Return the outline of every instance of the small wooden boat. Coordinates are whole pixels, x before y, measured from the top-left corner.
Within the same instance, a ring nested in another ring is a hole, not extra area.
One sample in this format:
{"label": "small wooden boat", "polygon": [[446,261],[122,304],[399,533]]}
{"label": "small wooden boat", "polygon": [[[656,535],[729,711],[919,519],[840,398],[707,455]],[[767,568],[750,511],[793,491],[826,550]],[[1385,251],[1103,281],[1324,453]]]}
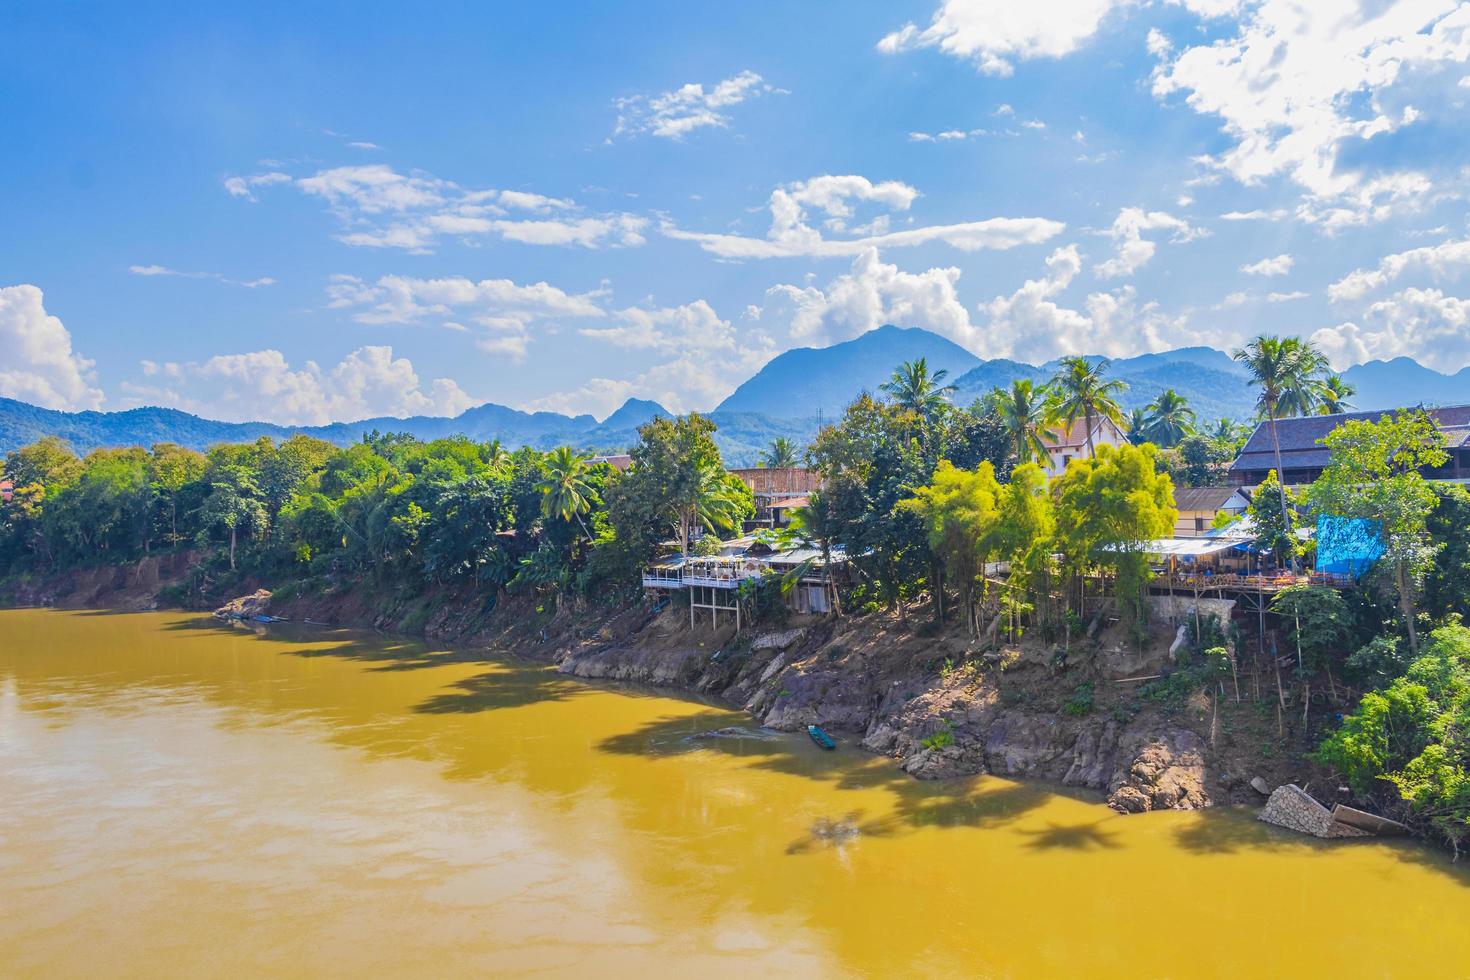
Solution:
{"label": "small wooden boat", "polygon": [[823,729],[817,725],[813,724],[808,726],[807,731],[812,740],[820,747],[827,750],[834,750],[836,747],[836,741]]}

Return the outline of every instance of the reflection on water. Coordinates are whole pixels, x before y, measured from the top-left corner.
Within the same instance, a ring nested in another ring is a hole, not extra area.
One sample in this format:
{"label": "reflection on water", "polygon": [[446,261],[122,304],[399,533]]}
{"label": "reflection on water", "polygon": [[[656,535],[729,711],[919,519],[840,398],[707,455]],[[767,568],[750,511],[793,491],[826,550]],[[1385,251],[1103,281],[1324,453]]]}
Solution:
{"label": "reflection on water", "polygon": [[595,973],[600,976],[849,975],[1463,975],[1469,952],[1470,877],[1433,852],[1411,844],[1328,845],[1268,830],[1237,812],[1116,817],[1089,799],[991,778],[924,784],[855,749],[824,754],[803,737],[770,735],[738,712],[645,690],[587,686],[535,665],[488,660],[370,634],[276,628],[260,634],[184,615],[0,611],[0,974],[36,975]]}

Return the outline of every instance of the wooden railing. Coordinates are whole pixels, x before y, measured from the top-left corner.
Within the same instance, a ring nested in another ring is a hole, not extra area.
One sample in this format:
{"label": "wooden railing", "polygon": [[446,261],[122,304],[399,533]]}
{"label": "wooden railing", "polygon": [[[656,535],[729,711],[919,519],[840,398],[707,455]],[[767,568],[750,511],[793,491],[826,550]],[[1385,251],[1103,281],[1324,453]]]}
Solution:
{"label": "wooden railing", "polygon": [[1353,588],[1357,583],[1351,576],[1311,571],[1294,574],[1284,571],[1277,573],[1264,573],[1244,574],[1230,573],[1185,575],[1156,572],[1150,585],[1156,588],[1172,588],[1182,591],[1240,590],[1262,592],[1275,592],[1299,584],[1323,585],[1340,589]]}

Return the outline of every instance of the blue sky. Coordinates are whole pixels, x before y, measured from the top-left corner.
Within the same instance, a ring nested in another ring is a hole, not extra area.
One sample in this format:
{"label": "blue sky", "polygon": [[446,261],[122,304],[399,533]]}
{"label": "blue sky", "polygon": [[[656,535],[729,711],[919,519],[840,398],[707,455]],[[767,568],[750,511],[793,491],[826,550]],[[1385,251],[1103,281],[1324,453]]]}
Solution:
{"label": "blue sky", "polygon": [[840,342],[886,322],[931,328],[983,356],[1038,361],[1073,352],[1121,355],[1202,343],[1226,349],[1261,330],[1312,336],[1339,366],[1405,354],[1446,373],[1470,363],[1466,178],[1470,161],[1470,4],[1433,0],[1343,2],[1038,0],[1024,6],[970,0],[829,4],[372,5],[7,5],[0,9],[0,105],[7,135],[0,159],[0,394],[63,409],[174,405],[212,417],[310,423],[380,414],[453,414],[478,401],[605,415],[632,394],[681,410],[709,408],[780,350]]}

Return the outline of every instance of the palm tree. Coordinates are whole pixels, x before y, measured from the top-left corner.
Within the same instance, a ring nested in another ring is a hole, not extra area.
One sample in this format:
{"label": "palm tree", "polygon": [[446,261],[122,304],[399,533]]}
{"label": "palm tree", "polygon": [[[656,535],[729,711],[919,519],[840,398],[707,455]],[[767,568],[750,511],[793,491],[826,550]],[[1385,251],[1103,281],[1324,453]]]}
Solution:
{"label": "palm tree", "polygon": [[486,463],[492,468],[497,468],[510,461],[511,455],[503,446],[498,438],[488,443],[484,454]]}
{"label": "palm tree", "polygon": [[902,363],[893,373],[890,381],[880,385],[880,389],[891,396],[897,404],[914,412],[927,424],[947,401],[947,396],[955,390],[955,386],[940,384],[949,373],[944,368],[930,374],[926,359],[921,358],[916,361]]}
{"label": "palm tree", "polygon": [[1319,383],[1317,394],[1317,415],[1333,415],[1342,414],[1353,408],[1350,399],[1356,394],[1355,387],[1346,381],[1340,374],[1330,373]]}
{"label": "palm tree", "polygon": [[740,482],[713,463],[700,469],[693,496],[686,499],[687,505],[678,514],[681,554],[687,558],[689,538],[695,526],[700,525],[713,533],[723,529],[733,529],[739,517],[740,498],[734,486]]}
{"label": "palm tree", "polygon": [[1193,430],[1196,419],[1195,413],[1188,405],[1187,399],[1171,388],[1163,390],[1147,407],[1148,417],[1146,427],[1151,441],[1166,448],[1175,446]]}
{"label": "palm tree", "polygon": [[1052,406],[1046,385],[1036,386],[1030,378],[1014,379],[1009,391],[998,387],[992,390],[988,401],[1003,425],[1011,442],[1017,465],[1039,460],[1044,466],[1048,458],[1048,451],[1043,439],[1056,437],[1050,427]]}
{"label": "palm tree", "polygon": [[582,516],[590,510],[596,498],[596,491],[587,479],[588,467],[585,459],[577,455],[566,445],[550,451],[545,460],[546,476],[537,485],[541,498],[540,510],[544,518],[557,517],[564,521],[576,520],[590,541],[592,537],[586,526]]}
{"label": "palm tree", "polygon": [[1126,424],[1129,442],[1135,445],[1141,445],[1149,441],[1149,418],[1147,408],[1136,407],[1128,413]]}
{"label": "palm tree", "polygon": [[760,459],[761,465],[770,468],[792,468],[798,464],[795,444],[787,437],[777,437],[772,442],[768,450],[762,454]]}
{"label": "palm tree", "polygon": [[1209,439],[1228,443],[1242,442],[1249,434],[1247,429],[1235,420],[1227,417],[1219,417],[1204,433]]}
{"label": "palm tree", "polygon": [[[1261,335],[1231,354],[1234,360],[1245,365],[1253,383],[1259,390],[1257,409],[1269,427],[1275,458],[1283,526],[1290,526],[1289,509],[1285,491],[1285,478],[1276,420],[1286,411],[1302,408],[1305,393],[1309,391],[1326,362],[1320,351],[1313,344],[1294,337],[1282,338]],[[1296,571],[1295,557],[1290,557],[1291,570]]]}
{"label": "palm tree", "polygon": [[1086,427],[1085,433],[1089,457],[1095,456],[1093,433],[1093,420],[1100,417],[1108,419],[1121,427],[1123,423],[1123,412],[1115,397],[1128,388],[1126,383],[1116,379],[1108,380],[1104,376],[1110,364],[1110,360],[1102,359],[1092,362],[1081,356],[1070,356],[1062,359],[1060,368],[1050,385],[1059,392],[1058,418],[1071,427],[1079,417],[1084,419]]}

